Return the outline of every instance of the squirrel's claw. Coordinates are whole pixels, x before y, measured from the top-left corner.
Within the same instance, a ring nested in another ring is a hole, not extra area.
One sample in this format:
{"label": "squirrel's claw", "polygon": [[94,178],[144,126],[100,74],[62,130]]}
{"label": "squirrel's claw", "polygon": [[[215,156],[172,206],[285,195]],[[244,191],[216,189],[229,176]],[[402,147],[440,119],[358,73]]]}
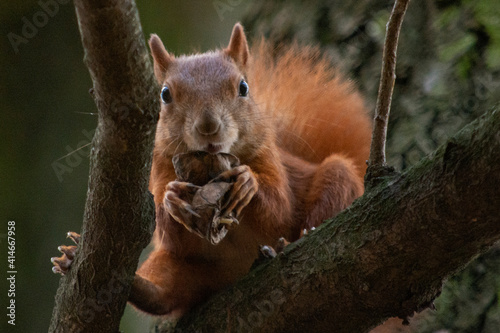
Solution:
{"label": "squirrel's claw", "polygon": [[66,254],[64,254],[60,257],[53,257],[52,256],[51,261],[53,264],[52,270],[54,273],[58,273],[62,275],[65,275],[68,271],[71,266],[73,260],[69,258]]}
{"label": "squirrel's claw", "polygon": [[199,233],[195,225],[192,221],[192,216],[201,217],[193,208],[190,204],[182,199],[188,196],[193,196],[194,194],[200,187],[186,182],[173,181],[169,183],[168,182],[164,199],[164,204],[166,209],[173,219],[183,225],[191,232],[195,232]]}
{"label": "squirrel's claw", "polygon": [[[64,275],[68,272],[74,259],[76,252],[77,246],[73,245],[69,246],[62,245],[57,248],[63,255],[59,257],[53,257],[50,259],[54,266],[52,268],[53,273]],[[77,244],[80,242],[81,236],[74,232],[68,232],[67,237]]]}
{"label": "squirrel's claw", "polygon": [[268,245],[264,245],[259,247],[259,257],[262,259],[270,259],[275,258],[278,254],[282,253],[285,247],[290,244],[284,237],[280,237],[276,244],[275,244],[274,248]]}
{"label": "squirrel's claw", "polygon": [[73,260],[75,255],[76,250],[76,246],[68,246],[62,245],[58,247],[58,249],[59,251],[67,256],[69,260]]}
{"label": "squirrel's claw", "polygon": [[67,234],[67,238],[70,238],[74,243],[78,245],[80,241],[81,237],[80,235],[74,232],[70,231]]}
{"label": "squirrel's claw", "polygon": [[248,204],[249,204],[255,194],[258,190],[258,184],[255,176],[249,166],[245,165],[241,165],[222,173],[216,178],[216,181],[224,181],[228,182],[235,181],[229,193],[229,197],[223,206],[223,210],[220,216],[229,216],[229,213],[234,211],[237,219],[241,212]]}
{"label": "squirrel's claw", "polygon": [[270,246],[266,245],[262,246],[261,245],[259,249],[260,253],[260,257],[261,256],[266,259],[271,259],[276,257],[277,256],[277,252]]}

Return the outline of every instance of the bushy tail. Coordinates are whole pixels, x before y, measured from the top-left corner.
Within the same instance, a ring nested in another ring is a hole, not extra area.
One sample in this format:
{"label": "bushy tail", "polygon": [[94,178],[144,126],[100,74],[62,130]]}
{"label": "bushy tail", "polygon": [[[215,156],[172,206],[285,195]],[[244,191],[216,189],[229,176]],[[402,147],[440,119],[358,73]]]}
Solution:
{"label": "bushy tail", "polygon": [[278,144],[291,153],[311,162],[318,163],[331,154],[336,153],[351,158],[357,166],[361,177],[365,173],[371,137],[371,121],[361,96],[354,88],[352,82],[345,79],[332,67],[330,61],[321,55],[317,48],[293,45],[274,49],[262,40],[252,48],[250,70],[248,74],[248,81],[256,101],[276,122]]}

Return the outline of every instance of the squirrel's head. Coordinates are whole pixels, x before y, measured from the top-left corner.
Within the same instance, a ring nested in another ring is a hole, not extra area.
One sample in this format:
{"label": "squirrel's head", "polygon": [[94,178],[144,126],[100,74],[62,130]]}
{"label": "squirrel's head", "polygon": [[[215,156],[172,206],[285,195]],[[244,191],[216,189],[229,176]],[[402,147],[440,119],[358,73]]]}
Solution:
{"label": "squirrel's head", "polygon": [[152,35],[149,42],[154,61],[154,73],[162,88],[159,94],[162,105],[156,140],[156,145],[165,154],[169,155],[190,151],[206,151],[212,153],[224,152],[238,155],[245,149],[246,154],[249,147],[244,147],[246,137],[252,137],[262,118],[251,96],[251,83],[247,83],[245,78],[249,57],[249,50],[246,38],[241,25],[237,23],[234,27],[228,46],[222,50],[187,56],[175,57],[167,52],[163,44],[157,35]]}

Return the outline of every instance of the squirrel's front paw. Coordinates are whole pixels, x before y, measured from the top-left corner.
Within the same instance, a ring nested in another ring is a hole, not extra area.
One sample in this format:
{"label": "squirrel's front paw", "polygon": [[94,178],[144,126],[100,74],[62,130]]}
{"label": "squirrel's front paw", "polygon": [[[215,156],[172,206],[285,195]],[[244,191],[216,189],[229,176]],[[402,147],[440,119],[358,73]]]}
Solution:
{"label": "squirrel's front paw", "polygon": [[192,220],[192,215],[199,217],[199,214],[195,212],[192,206],[186,201],[191,201],[195,193],[200,187],[187,182],[173,181],[167,184],[164,200],[164,205],[167,211],[174,219],[174,220],[183,225],[190,231],[200,233],[196,226]]}
{"label": "squirrel's front paw", "polygon": [[237,218],[243,209],[248,205],[255,194],[258,190],[258,183],[255,175],[248,165],[241,165],[224,172],[219,175],[216,179],[228,182],[234,182],[231,189],[227,200],[223,206],[223,211],[221,215],[224,216],[228,215],[234,211]]}
{"label": "squirrel's front paw", "polygon": [[[60,257],[51,257],[51,261],[53,264],[52,270],[54,273],[58,273],[62,275],[66,274],[71,266],[72,262],[74,258],[77,246],[73,245],[74,246],[68,246],[62,245],[57,248],[63,255]],[[74,243],[78,245],[80,239],[80,235],[74,232],[68,232],[67,237],[72,239]]]}

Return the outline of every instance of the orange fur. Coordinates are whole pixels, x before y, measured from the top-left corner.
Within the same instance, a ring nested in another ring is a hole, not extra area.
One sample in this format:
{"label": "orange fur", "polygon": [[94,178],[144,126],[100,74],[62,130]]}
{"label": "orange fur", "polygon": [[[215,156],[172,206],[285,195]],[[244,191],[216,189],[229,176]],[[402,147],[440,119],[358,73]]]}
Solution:
{"label": "orange fur", "polygon": [[[224,50],[177,58],[167,54],[158,37],[153,36],[150,41],[155,62],[155,74],[159,82],[170,89],[174,101],[163,105],[157,130],[150,186],[157,208],[157,225],[155,233],[155,250],[138,271],[132,289],[130,302],[143,311],[158,315],[180,316],[210,295],[247,273],[258,253],[258,244],[275,244],[279,236],[294,240],[298,238],[302,229],[319,225],[325,219],[333,216],[346,207],[363,192],[363,178],[370,140],[370,122],[362,100],[349,81],[344,80],[314,48],[294,46],[273,50],[263,40],[249,51],[241,25],[236,24],[228,47]],[[177,153],[213,147],[216,142],[219,150],[236,155],[249,169],[236,177],[236,181],[242,181],[240,190],[233,188],[238,199],[248,195],[254,195],[239,217],[240,225],[231,230],[217,246],[190,232],[173,218],[176,209],[166,197],[166,193],[175,194],[169,184],[176,179],[171,159]],[[244,76],[251,90],[248,97],[238,95],[238,85]],[[199,134],[200,123],[211,130],[221,128],[214,134]]]}
{"label": "orange fur", "polygon": [[[351,81],[347,80],[336,71],[326,57],[322,57],[319,51],[316,47],[292,45],[273,50],[264,40],[251,49],[253,57],[249,73],[249,81],[253,82],[255,99],[261,108],[276,120],[278,135],[278,144],[292,154],[310,162],[320,163],[327,157],[334,153],[343,155],[353,160],[361,177],[365,174],[371,136],[371,122],[368,118],[363,99],[355,89]],[[276,53],[276,60],[271,56]]]}

